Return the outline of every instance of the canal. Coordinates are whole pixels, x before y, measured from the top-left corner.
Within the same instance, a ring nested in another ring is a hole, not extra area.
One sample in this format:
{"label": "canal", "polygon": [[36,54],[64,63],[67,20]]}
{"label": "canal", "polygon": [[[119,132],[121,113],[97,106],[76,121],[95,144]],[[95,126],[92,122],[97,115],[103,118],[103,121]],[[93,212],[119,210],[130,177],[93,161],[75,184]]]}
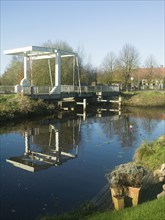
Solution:
{"label": "canal", "polygon": [[120,115],[100,112],[98,114],[84,118],[80,116],[69,118],[64,117],[40,118],[27,121],[14,125],[1,126],[0,143],[0,159],[1,163],[0,184],[1,215],[0,219],[5,220],[18,220],[35,219],[39,216],[47,214],[58,214],[73,209],[85,201],[91,200],[96,194],[107,182],[105,178],[105,173],[113,169],[115,166],[132,160],[135,151],[140,144],[144,141],[151,141],[165,133],[165,118],[164,111],[160,109],[147,111],[136,109]]}

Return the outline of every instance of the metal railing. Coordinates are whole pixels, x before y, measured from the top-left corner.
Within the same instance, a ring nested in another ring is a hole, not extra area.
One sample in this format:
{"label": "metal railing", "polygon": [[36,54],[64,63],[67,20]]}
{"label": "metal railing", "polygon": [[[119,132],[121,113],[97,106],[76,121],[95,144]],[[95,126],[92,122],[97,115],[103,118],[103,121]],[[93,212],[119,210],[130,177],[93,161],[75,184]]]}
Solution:
{"label": "metal railing", "polygon": [[11,94],[15,93],[15,86],[0,86],[0,94]]}
{"label": "metal railing", "polygon": [[[110,86],[106,85],[100,86],[84,86],[78,87],[80,86],[66,85],[61,85],[61,93],[67,92],[68,93],[88,93],[105,92],[119,92],[119,86]],[[0,86],[0,93],[3,94],[23,93],[26,94],[49,94],[53,87],[49,86],[32,86],[34,87],[29,86],[27,87],[23,87],[18,85],[16,86]]]}

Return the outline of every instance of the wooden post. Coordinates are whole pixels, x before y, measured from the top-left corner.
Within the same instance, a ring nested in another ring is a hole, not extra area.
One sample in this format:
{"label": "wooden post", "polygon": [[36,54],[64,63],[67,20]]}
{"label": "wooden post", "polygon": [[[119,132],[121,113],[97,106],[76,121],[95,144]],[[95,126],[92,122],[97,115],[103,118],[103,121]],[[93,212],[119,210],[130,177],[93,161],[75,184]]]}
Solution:
{"label": "wooden post", "polygon": [[124,197],[116,196],[114,196],[113,199],[114,206],[116,210],[119,210],[124,209]]}
{"label": "wooden post", "polygon": [[119,112],[121,109],[121,102],[122,100],[120,95],[119,97],[119,101],[118,99],[119,103]]}
{"label": "wooden post", "polygon": [[29,136],[28,131],[25,131],[25,135],[24,133],[25,137],[25,155],[28,155],[29,151],[30,153],[30,149]]}
{"label": "wooden post", "polygon": [[83,111],[86,111],[86,106],[87,104],[86,99],[83,99],[83,102],[76,102],[77,105],[82,105],[83,107]]}
{"label": "wooden post", "polygon": [[137,206],[138,204],[139,196],[141,187],[140,189],[140,187],[138,188],[132,187],[128,187],[128,196],[132,198],[132,204],[133,206]]}
{"label": "wooden post", "polygon": [[87,102],[86,104],[86,99],[83,99],[83,110],[86,111],[86,106]]}

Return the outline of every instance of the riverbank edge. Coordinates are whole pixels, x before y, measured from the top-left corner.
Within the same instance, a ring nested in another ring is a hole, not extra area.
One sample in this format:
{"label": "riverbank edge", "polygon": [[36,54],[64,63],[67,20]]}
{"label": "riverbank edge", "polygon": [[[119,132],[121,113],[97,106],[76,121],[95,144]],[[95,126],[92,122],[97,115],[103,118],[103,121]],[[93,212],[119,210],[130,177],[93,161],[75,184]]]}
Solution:
{"label": "riverbank edge", "polygon": [[[1,107],[0,110],[0,123],[3,124],[7,122],[16,121],[27,118],[27,119],[34,116],[46,116],[54,114],[57,114],[61,111],[54,105],[49,103],[42,100],[33,100],[26,96],[23,96],[19,94],[11,95],[12,94],[6,95],[2,95],[1,93],[0,98]],[[133,92],[124,92],[120,93],[120,94],[122,98],[122,108],[133,107],[147,108],[145,107],[153,108],[164,108],[165,106],[165,91],[137,91]],[[68,113],[73,114],[73,111]]]}
{"label": "riverbank edge", "polygon": [[161,108],[165,108],[165,91],[154,91],[148,90],[150,91],[135,91],[123,92],[121,93],[122,101],[122,106],[129,107],[136,107],[147,108],[145,107],[154,108],[158,107]]}
{"label": "riverbank edge", "polygon": [[[156,199],[141,204],[137,206],[137,209],[134,207],[129,207],[119,211],[114,210],[102,212],[97,211],[89,202],[86,202],[76,209],[67,213],[62,214],[58,216],[44,216],[37,219],[42,220],[75,220],[80,219],[97,220],[102,219],[107,220],[111,219],[115,220],[119,220],[123,219],[123,215],[125,215],[129,216],[129,218],[129,220],[134,220],[139,219],[139,213],[142,213],[144,209],[149,209],[147,213],[153,213],[153,209],[154,211],[154,216],[153,220],[156,219],[161,220],[162,218],[162,214],[164,210],[164,206],[165,202],[164,198],[155,199]],[[163,135],[150,142],[147,143],[153,146],[152,147],[157,145],[161,143],[163,144],[164,143],[163,147],[165,147],[165,135]],[[160,158],[160,152],[157,152],[157,155],[159,163],[153,169],[153,166],[148,165],[147,168],[154,172],[154,170],[159,169],[164,161],[159,160]],[[140,163],[139,159],[136,163],[135,157],[138,151],[142,148],[143,148],[145,142],[143,142],[137,149],[133,157],[135,161],[134,163],[144,165],[142,161]],[[152,220],[151,216],[146,216],[146,220]],[[134,212],[133,213],[135,214],[130,216],[129,215],[130,213]],[[158,209],[159,206],[159,213],[155,213]],[[131,161],[127,163],[131,163],[134,161]],[[149,156],[152,157],[152,154]],[[136,210],[137,210],[137,214],[136,215]],[[128,212],[129,214],[126,213]]]}

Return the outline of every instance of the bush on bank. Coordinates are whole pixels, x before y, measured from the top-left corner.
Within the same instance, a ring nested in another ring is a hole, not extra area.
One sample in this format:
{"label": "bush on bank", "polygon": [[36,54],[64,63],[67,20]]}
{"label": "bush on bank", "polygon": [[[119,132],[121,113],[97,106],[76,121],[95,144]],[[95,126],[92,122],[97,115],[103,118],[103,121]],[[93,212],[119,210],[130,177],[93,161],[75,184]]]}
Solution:
{"label": "bush on bank", "polygon": [[27,96],[23,96],[20,94],[15,94],[17,95],[11,94],[13,95],[0,95],[0,122],[2,122],[8,120],[26,117],[27,116],[44,114],[44,113],[49,111],[50,110],[50,106],[47,105],[44,101],[40,100],[32,100],[28,97]]}

